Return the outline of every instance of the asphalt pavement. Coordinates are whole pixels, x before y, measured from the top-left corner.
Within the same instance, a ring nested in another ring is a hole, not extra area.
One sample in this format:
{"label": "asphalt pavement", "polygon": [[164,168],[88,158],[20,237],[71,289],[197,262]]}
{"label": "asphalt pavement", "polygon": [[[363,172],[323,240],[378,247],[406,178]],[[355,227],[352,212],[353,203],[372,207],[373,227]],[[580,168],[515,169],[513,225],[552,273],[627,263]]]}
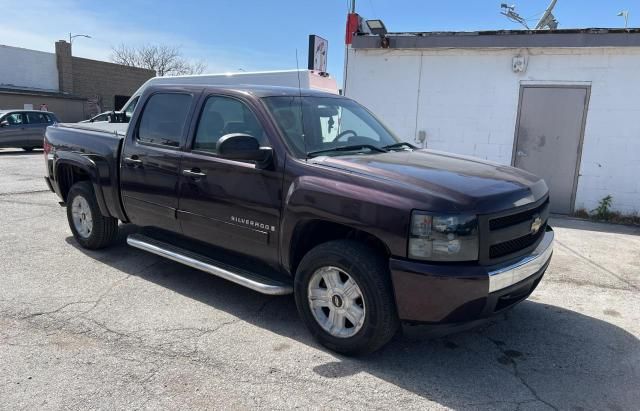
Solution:
{"label": "asphalt pavement", "polygon": [[64,210],[44,183],[44,154],[2,149],[0,153],[0,409],[174,409],[178,408],[275,409],[331,409],[608,410],[640,410],[640,229],[557,218],[552,221],[557,234],[556,250],[546,276],[532,296],[507,314],[471,330],[436,338],[421,327],[410,329],[377,354],[355,359],[335,355],[312,340],[298,317],[292,297],[267,297],[223,280],[127,246],[123,238],[134,228],[124,225],[117,245],[103,251],[87,251],[77,246],[68,227]]}

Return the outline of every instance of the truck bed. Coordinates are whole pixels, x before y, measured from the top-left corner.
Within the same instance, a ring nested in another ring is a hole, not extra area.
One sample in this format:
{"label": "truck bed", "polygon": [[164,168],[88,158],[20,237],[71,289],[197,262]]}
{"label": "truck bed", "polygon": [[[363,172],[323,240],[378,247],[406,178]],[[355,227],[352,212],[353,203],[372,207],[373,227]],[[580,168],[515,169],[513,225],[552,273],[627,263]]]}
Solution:
{"label": "truck bed", "polygon": [[45,143],[50,151],[47,157],[48,178],[53,188],[61,197],[65,199],[65,172],[71,167],[89,175],[101,209],[102,213],[126,221],[119,190],[119,177],[120,155],[126,130],[127,124],[109,123],[92,124],[80,123],[62,123],[48,127],[45,133]]}

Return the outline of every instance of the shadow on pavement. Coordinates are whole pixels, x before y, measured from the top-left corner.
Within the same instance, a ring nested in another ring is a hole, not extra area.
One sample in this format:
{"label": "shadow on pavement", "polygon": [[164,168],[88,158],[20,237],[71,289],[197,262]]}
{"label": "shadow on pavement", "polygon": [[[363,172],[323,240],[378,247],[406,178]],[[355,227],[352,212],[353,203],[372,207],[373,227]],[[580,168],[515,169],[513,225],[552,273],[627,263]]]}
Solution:
{"label": "shadow on pavement", "polygon": [[[509,312],[476,329],[432,340],[422,335],[422,327],[413,327],[403,335],[399,335],[384,349],[367,357],[351,358],[334,355],[335,360],[314,367],[313,371],[322,378],[337,379],[368,374],[447,407],[478,409],[603,409],[620,410],[636,408],[640,401],[640,344],[635,336],[613,324],[566,309],[529,300],[524,302]],[[140,267],[134,263],[145,256],[145,252],[126,246],[124,238],[135,229],[123,225],[118,244],[107,250],[98,252],[82,249],[71,236],[66,241],[87,255],[123,272],[131,274],[228,313],[249,323],[316,348],[322,349],[309,335],[298,317],[293,298],[265,296],[210,275],[169,261],[138,273],[130,267]],[[281,351],[288,348],[265,346],[265,350]],[[256,315],[255,306],[264,308]]]}

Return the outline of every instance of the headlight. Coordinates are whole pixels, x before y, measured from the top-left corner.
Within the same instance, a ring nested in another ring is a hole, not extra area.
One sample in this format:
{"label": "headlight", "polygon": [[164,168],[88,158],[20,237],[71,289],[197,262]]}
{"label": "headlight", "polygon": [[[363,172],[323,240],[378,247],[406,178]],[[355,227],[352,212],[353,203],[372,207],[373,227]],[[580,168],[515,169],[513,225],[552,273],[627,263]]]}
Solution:
{"label": "headlight", "polygon": [[412,213],[408,252],[409,258],[436,261],[470,261],[478,259],[478,225],[476,216],[460,214],[453,215],[437,214],[429,214],[418,210]]}

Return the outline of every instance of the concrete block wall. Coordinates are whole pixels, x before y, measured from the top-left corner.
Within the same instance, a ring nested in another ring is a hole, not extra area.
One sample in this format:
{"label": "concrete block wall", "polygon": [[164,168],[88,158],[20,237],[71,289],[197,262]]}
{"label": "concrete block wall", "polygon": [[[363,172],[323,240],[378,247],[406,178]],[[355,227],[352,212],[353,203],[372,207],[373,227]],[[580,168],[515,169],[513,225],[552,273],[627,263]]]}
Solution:
{"label": "concrete block wall", "polygon": [[[640,178],[634,177],[640,175],[640,85],[640,48],[531,48],[527,49],[430,49],[400,50],[366,49],[350,50],[345,94],[366,105],[404,139],[413,143],[420,130],[426,131],[428,148],[474,156],[503,164],[511,164],[517,118],[520,86],[528,84],[590,84],[591,89],[576,196],[575,208],[594,209],[601,198],[610,194],[614,197],[613,209],[630,213],[640,211]],[[517,55],[527,56],[528,65],[525,73],[512,72],[512,58]]]}
{"label": "concrete block wall", "polygon": [[58,75],[55,54],[20,48],[3,45],[0,45],[0,87],[4,87],[19,88],[23,87],[51,91],[58,91]]}

